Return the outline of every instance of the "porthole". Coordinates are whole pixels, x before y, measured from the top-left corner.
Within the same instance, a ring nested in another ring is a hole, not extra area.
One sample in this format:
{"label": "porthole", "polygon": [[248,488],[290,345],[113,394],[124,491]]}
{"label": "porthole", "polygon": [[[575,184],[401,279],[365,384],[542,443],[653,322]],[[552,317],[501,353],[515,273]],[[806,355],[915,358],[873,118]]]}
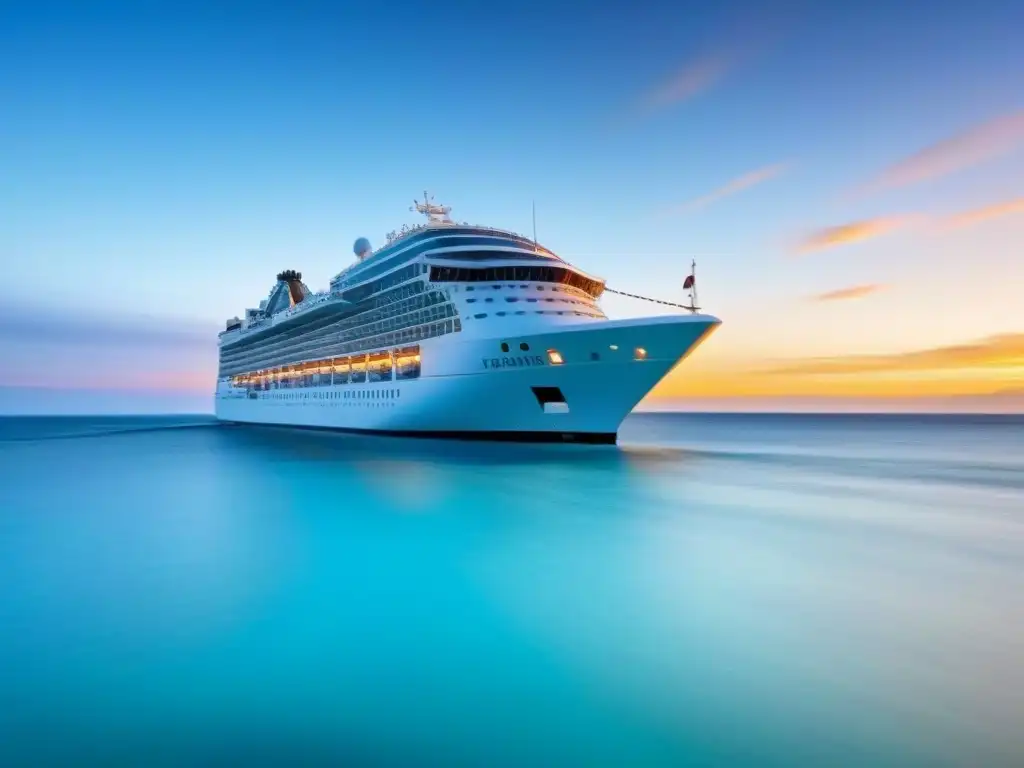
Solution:
{"label": "porthole", "polygon": [[529,351],[529,344],[525,342],[521,342],[519,346],[521,351]]}
{"label": "porthole", "polygon": [[509,352],[509,347],[508,343],[504,342],[502,342],[500,346],[502,352],[506,353]]}

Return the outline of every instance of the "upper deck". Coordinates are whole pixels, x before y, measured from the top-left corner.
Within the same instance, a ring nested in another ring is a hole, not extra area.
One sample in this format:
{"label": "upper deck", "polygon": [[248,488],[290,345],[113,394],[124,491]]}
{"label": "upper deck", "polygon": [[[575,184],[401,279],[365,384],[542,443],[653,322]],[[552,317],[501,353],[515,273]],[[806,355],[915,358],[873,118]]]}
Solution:
{"label": "upper deck", "polygon": [[[291,325],[299,317],[319,308],[318,315],[332,306],[359,303],[375,290],[375,286],[389,284],[413,267],[412,262],[427,256],[432,264],[443,258],[443,263],[469,266],[473,262],[532,264],[578,271],[550,250],[521,234],[501,228],[454,222],[449,217],[450,208],[432,204],[425,192],[423,203],[415,202],[413,209],[427,216],[427,223],[388,233],[385,245],[372,251],[364,237],[357,240],[355,249],[358,260],[340,272],[331,280],[329,290],[315,293],[309,292],[298,303],[279,308],[276,302],[264,302],[267,311],[254,314],[246,323],[229,323],[228,329],[220,334],[221,342],[232,344],[254,334],[262,337],[265,331],[281,324]],[[446,280],[455,279],[453,272]],[[530,279],[525,276],[509,279]]]}

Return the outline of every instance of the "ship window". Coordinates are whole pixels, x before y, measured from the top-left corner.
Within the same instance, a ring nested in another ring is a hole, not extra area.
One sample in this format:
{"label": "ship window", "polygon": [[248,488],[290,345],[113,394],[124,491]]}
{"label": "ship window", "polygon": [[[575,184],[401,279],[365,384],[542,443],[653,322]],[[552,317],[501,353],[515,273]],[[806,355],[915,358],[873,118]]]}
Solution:
{"label": "ship window", "polygon": [[521,351],[529,351],[530,348],[528,343],[524,342],[521,342],[519,346],[520,346]]}
{"label": "ship window", "polygon": [[507,313],[503,311],[500,311],[495,314],[498,316],[504,317]]}
{"label": "ship window", "polygon": [[502,352],[506,353],[509,352],[509,346],[507,342],[502,342],[500,346]]}
{"label": "ship window", "polygon": [[390,381],[392,376],[392,361],[390,352],[373,353],[369,356],[368,369],[368,380],[372,382],[385,381]]}
{"label": "ship window", "polygon": [[402,380],[419,378],[421,365],[420,350],[418,346],[411,346],[395,350],[394,354],[395,360],[395,379]]}
{"label": "ship window", "polygon": [[482,319],[487,317],[487,313],[479,313],[474,315],[475,320],[476,319]]}
{"label": "ship window", "polygon": [[364,383],[366,380],[367,367],[365,354],[351,358],[351,368],[350,379],[351,383]]}
{"label": "ship window", "polygon": [[346,358],[338,358],[333,361],[333,384],[347,384],[349,379],[349,360]]}
{"label": "ship window", "polygon": [[506,302],[512,303],[520,301],[518,297],[506,297]]}

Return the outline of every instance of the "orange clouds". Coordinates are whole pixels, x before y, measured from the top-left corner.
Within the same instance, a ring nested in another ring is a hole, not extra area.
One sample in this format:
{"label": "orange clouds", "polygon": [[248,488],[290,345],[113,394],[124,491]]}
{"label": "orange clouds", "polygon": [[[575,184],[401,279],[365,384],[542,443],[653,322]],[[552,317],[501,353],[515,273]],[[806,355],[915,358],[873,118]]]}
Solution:
{"label": "orange clouds", "polygon": [[823,293],[810,297],[815,301],[828,301],[849,300],[861,298],[875,293],[883,289],[885,286],[878,284],[864,284]]}
{"label": "orange clouds", "polygon": [[906,219],[890,217],[865,220],[826,228],[817,231],[808,236],[798,247],[798,253],[810,253],[865,240],[880,236],[897,228],[905,223]]}
{"label": "orange clouds", "polygon": [[945,228],[962,228],[993,219],[1013,214],[1024,213],[1024,197],[1012,200],[981,207],[948,217],[941,222]]}
{"label": "orange clouds", "polygon": [[677,213],[682,213],[697,209],[773,178],[785,171],[788,166],[785,162],[763,167],[747,173],[733,179],[724,185],[705,195],[687,202],[673,210]]}
{"label": "orange clouds", "polygon": [[945,176],[1006,154],[1024,141],[1024,109],[1014,113],[990,120],[953,137],[926,148],[886,169],[867,185],[869,189],[880,189],[902,187]]}
{"label": "orange clouds", "polygon": [[[652,398],[686,398],[689,403],[696,398],[734,399],[738,402],[763,403],[778,399],[819,399],[822,403],[832,398],[904,398],[907,405],[929,398],[981,398],[975,405],[1000,412],[1024,409],[1024,332],[993,336],[966,343],[913,350],[900,353],[872,355],[838,355],[833,357],[796,359],[751,365],[740,360],[697,355],[663,381],[652,394]],[[956,410],[951,402],[945,409]]]}
{"label": "orange clouds", "polygon": [[972,368],[1019,368],[1024,376],[1024,333],[1010,333],[993,336],[970,343],[885,355],[858,355],[810,359],[779,366],[764,372],[775,375],[841,375],[871,373],[954,370]]}

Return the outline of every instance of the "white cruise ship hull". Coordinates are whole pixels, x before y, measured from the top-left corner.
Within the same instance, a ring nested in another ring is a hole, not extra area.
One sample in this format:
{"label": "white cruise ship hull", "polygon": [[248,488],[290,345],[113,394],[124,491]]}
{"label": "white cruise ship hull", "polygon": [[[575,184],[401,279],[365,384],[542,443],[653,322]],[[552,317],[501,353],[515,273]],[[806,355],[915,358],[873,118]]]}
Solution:
{"label": "white cruise ship hull", "polygon": [[499,338],[453,334],[421,342],[422,370],[419,378],[256,392],[233,389],[227,379],[218,385],[215,409],[218,420],[243,424],[259,424],[407,436],[552,442],[614,443],[619,426],[635,405],[720,323],[709,315],[693,314],[618,321],[595,321],[556,326]]}

